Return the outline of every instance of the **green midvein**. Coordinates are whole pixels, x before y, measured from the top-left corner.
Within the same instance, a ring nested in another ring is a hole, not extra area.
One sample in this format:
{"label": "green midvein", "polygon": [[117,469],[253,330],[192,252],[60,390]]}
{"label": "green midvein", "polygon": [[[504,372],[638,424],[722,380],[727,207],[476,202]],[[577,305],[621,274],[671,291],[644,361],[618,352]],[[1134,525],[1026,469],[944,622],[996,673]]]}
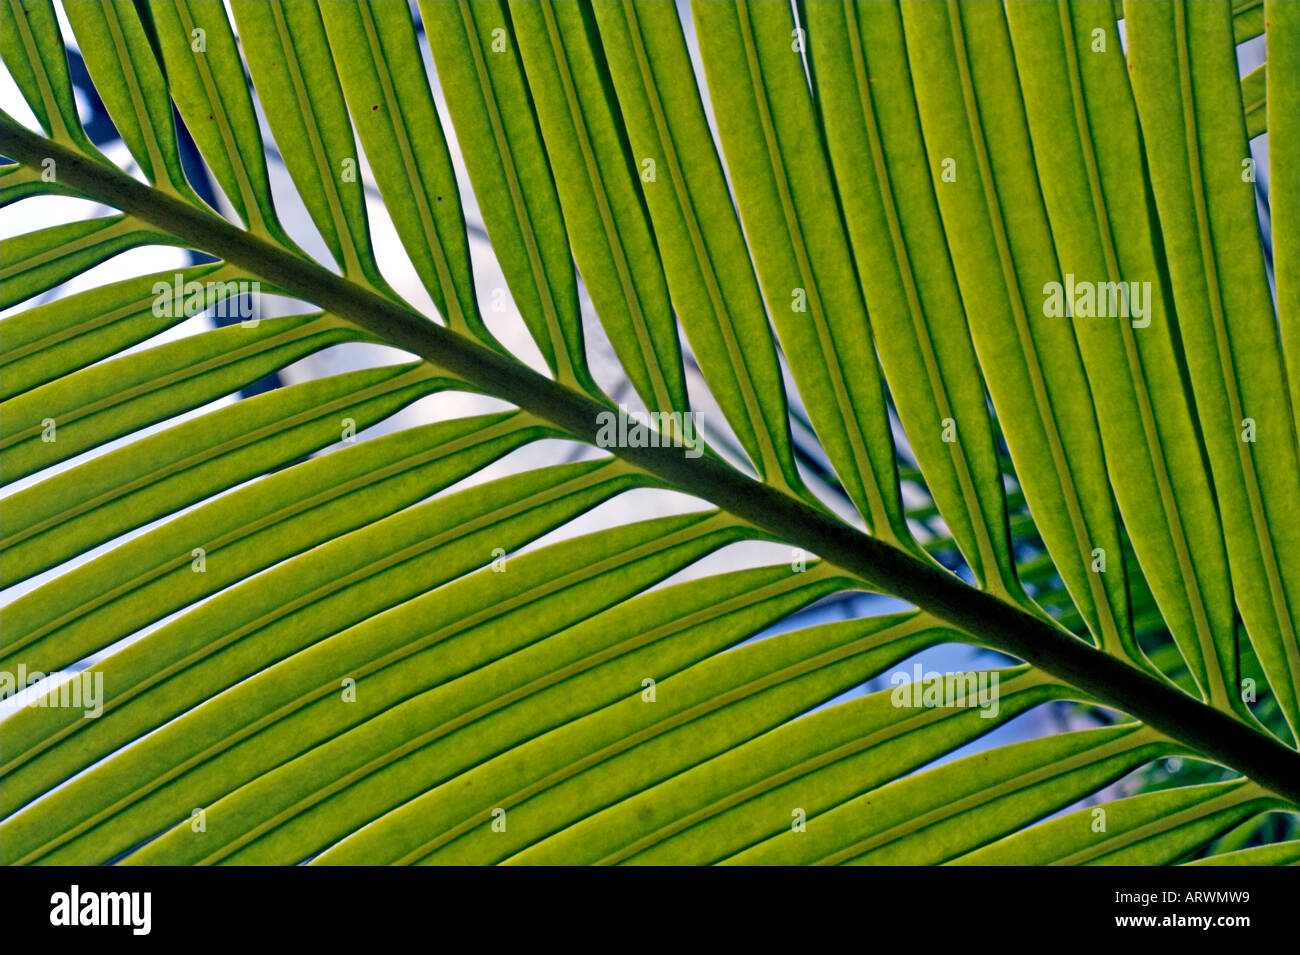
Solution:
{"label": "green midvein", "polygon": [[[972,143],[978,164],[993,235],[1002,267],[1004,283],[1010,301],[1020,343],[1028,368],[1040,419],[1045,422],[1056,420],[1032,334],[1018,278],[985,139],[966,46],[965,34],[956,0],[947,0],[957,63],[961,77]],[[1058,471],[1067,472],[1069,467],[1063,467],[1063,452],[1051,443],[1052,430],[1047,429]]]}
{"label": "green midvein", "polygon": [[299,108],[299,113],[311,147],[319,176],[345,261],[340,264],[347,275],[358,281],[366,281],[356,245],[342,208],[341,199],[336,188],[317,124],[311,98],[307,91],[295,51],[291,34],[282,7],[282,0],[270,0],[268,7],[274,20],[285,67],[290,76]]}
{"label": "green midvein", "polygon": [[[811,583],[814,578],[790,579],[741,596],[621,642],[550,672],[441,723],[372,759],[306,796],[238,836],[198,862],[202,865],[215,864],[336,793],[469,724],[477,721],[572,677],[692,626],[720,617],[735,606],[741,608]],[[709,520],[651,544],[644,545],[594,566],[614,570],[631,563],[640,556],[648,556],[714,533],[720,529]],[[469,618],[434,632],[421,642],[421,647],[448,639],[484,622]],[[548,585],[548,593],[558,592],[572,585],[563,578]],[[511,605],[530,602],[530,597],[524,595],[512,599]],[[579,578],[579,583],[593,575]]]}
{"label": "green midvein", "polygon": [[[315,320],[280,333],[272,337],[228,351],[131,387],[57,415],[58,424],[62,426],[152,393],[164,390],[182,381],[198,378],[208,373],[243,360],[310,337],[320,332],[335,328],[351,327],[348,322],[323,314]],[[44,428],[39,423],[0,438],[0,451],[40,434]]]}
{"label": "green midvein", "polygon": [[[1060,467],[1066,452],[1056,453],[1061,441],[1056,425],[1056,418],[1052,418],[1048,427],[1054,455],[1057,460],[1057,472],[1065,485],[1066,506],[1070,512],[1070,523],[1075,532],[1075,539],[1079,542],[1080,554],[1089,554],[1092,548],[1088,541],[1087,522],[1079,508],[1078,495],[1070,469]],[[1118,638],[1118,630],[1109,596],[1101,585],[1100,574],[1088,573],[1088,581],[1101,623],[1102,633],[1102,646],[1113,652],[1122,652],[1122,645]],[[1078,110],[1083,93],[1080,83],[1078,52],[1075,51],[1073,26],[1069,24],[1070,12],[1067,0],[1061,0],[1061,20],[1065,36],[1066,60],[1075,96],[1075,109]],[[1087,137],[1086,131],[1079,130],[1080,140]]]}
{"label": "green midvein", "polygon": [[[706,820],[841,760],[879,745],[949,715],[938,709],[931,709],[874,733],[870,733],[771,774],[747,786],[675,820],[603,857],[592,864],[599,866],[616,865]],[[943,628],[941,623],[925,614],[921,614],[872,636],[874,650],[928,629]]]}
{"label": "green midvein", "polygon": [[[765,534],[809,549],[874,590],[882,590],[934,614],[976,641],[1022,658],[1096,698],[1129,713],[1206,756],[1241,771],[1286,799],[1300,803],[1300,753],[1242,722],[1240,718],[1210,706],[1093,647],[1022,607],[963,583],[955,577],[709,457],[688,459],[671,449],[619,447],[617,456],[652,478],[710,501]],[[156,190],[0,115],[5,154],[31,166],[51,155],[58,160],[64,183],[141,218],[242,268],[251,268],[263,281],[343,317],[490,394],[500,395],[565,433],[591,444],[597,442],[595,418],[604,404],[447,329],[369,288],[234,226],[214,214]]]}
{"label": "green midvein", "polygon": [[82,236],[57,246],[18,260],[5,267],[0,267],[0,281],[8,282],[41,266],[64,259],[101,244],[105,244],[136,232],[144,232],[139,227],[138,220],[131,216],[110,216],[103,219],[105,224]]}
{"label": "green midvein", "polygon": [[[1198,139],[1198,128],[1192,83],[1185,5],[1181,1],[1175,5],[1175,26],[1179,49],[1178,56],[1191,189],[1196,211],[1199,242],[1221,371],[1230,409],[1232,431],[1245,416],[1228,334],[1222,290],[1214,254]],[[1239,440],[1234,442],[1275,615],[1285,649],[1293,694],[1300,694],[1300,649],[1265,511],[1251,447],[1247,442]]]}
{"label": "green midvein", "polygon": [[[156,777],[12,863],[16,865],[26,864],[45,855],[159,788],[305,706],[337,690],[337,683],[332,680],[262,716]],[[358,680],[437,643],[508,613],[511,609],[533,601],[533,593],[526,593],[493,605],[347,672]],[[701,528],[712,523],[717,530],[718,516],[729,522],[730,516],[718,515],[690,528],[565,575],[550,582],[542,592],[560,592],[595,576],[608,565],[616,570],[645,551],[654,552],[660,548],[702,536]],[[431,540],[419,543],[327,586],[333,588],[354,578],[362,579],[432,549],[442,543],[460,536],[463,529],[458,527]],[[569,483],[593,486],[612,477],[600,469]],[[488,528],[504,518],[494,513],[479,520]],[[517,510],[523,502],[518,502],[503,511]],[[554,497],[556,488],[544,495]]]}
{"label": "green midvein", "polygon": [[789,188],[762,76],[748,9],[744,2],[736,2],[735,6],[744,44],[755,104],[761,119],[769,161],[778,190],[789,234],[814,320],[822,356],[867,498],[873,534],[900,547],[906,546],[896,533],[860,430],[859,420],[846,384],[833,337],[829,329],[817,282],[803,239],[802,230]]}
{"label": "green midvein", "polygon": [[[937,359],[917,287],[911,256],[903,233],[884,150],[866,68],[856,8],[853,0],[845,0],[844,7],[848,28],[847,32],[854,64],[856,84],[884,209],[917,343],[921,349],[931,391],[935,398],[941,419],[956,420]],[[959,440],[952,447],[953,461],[972,526],[977,538],[981,562],[993,572],[999,567],[992,541],[992,534],[981,506],[963,441]],[[1041,416],[1050,438],[1055,438],[1055,422],[1051,416]],[[1071,480],[1069,472],[1058,458],[1057,469],[1067,482]],[[1094,601],[1105,601],[1104,591],[1099,599],[1095,591]],[[1071,482],[1068,497],[1074,493]],[[1084,553],[1090,549],[1085,545],[1081,545]],[[1100,589],[1100,583],[1094,585],[1094,591]]]}
{"label": "green midvein", "polygon": [[[1194,619],[1209,686],[1204,688],[1215,705],[1226,708],[1230,704],[1206,608],[1197,580],[1180,512],[1177,506],[1145,375],[1130,322],[1120,322],[1120,330],[1129,363],[1134,392],[1137,397],[1154,473],[1160,493],[1164,515],[1176,553],[1187,600]],[[1099,239],[1102,245],[1109,281],[1119,284],[1122,280],[1083,92],[1072,23],[1064,0],[1060,0],[1061,17],[1065,41],[1077,130],[1088,176]],[[1199,685],[1199,676],[1193,671]]]}
{"label": "green midvein", "polygon": [[7,188],[25,185],[35,182],[44,182],[43,172],[24,165],[10,164],[0,167],[0,177],[3,181],[2,185]]}
{"label": "green midvein", "polygon": [[621,241],[588,133],[565,50],[550,0],[542,0],[539,6],[545,20],[549,39],[578,143],[585,161],[587,176],[600,213],[608,245],[612,255],[640,346],[647,373],[651,379],[654,396],[660,411],[673,411],[674,405],[659,363]]}
{"label": "green midvein", "polygon": [[[122,31],[122,26],[114,3],[102,3],[100,8],[104,15],[113,44],[116,49],[118,62],[122,67],[122,75],[126,83],[152,168],[151,179],[154,185],[183,199],[187,197],[181,183],[172,181],[172,171],[166,162],[147,107],[136,70],[136,65]],[[164,121],[171,123],[169,114]]]}
{"label": "green midvein", "polygon": [[1186,823],[1195,821],[1212,813],[1263,798],[1263,794],[1248,779],[1239,779],[1222,785],[1234,787],[1231,791],[1212,800],[1171,815],[1165,815],[1129,830],[1105,836],[1096,844],[1049,863],[1056,866],[1079,865],[1100,858],[1149,838],[1174,830]]}
{"label": "green midvein", "polygon": [[357,2],[357,9],[364,27],[372,61],[383,91],[389,121],[406,174],[407,179],[442,289],[450,327],[464,334],[469,334],[469,326],[445,255],[432,211],[429,206],[427,192],[406,131],[404,117],[392,83],[390,72],[377,32],[369,2]]}
{"label": "green midvein", "polygon": [[[508,419],[483,431],[457,439],[417,455],[358,476],[335,487],[292,503],[211,541],[208,548],[212,552],[251,537],[268,528],[347,496],[354,491],[383,481],[531,426],[526,417]],[[220,638],[209,641],[200,649],[151,674],[143,680],[117,692],[103,701],[105,711],[119,707],[159,683],[223,648],[275,623],[341,589],[343,583],[359,581],[376,574],[391,564],[391,560],[385,559],[337,580],[277,606],[274,610],[248,621]],[[453,533],[437,535],[406,551],[405,560],[521,513],[560,497],[553,489],[543,494],[535,494],[511,506],[458,526]],[[0,775],[8,774],[64,738],[87,726],[79,720],[17,754],[7,753]],[[570,482],[557,488],[567,493],[582,489]]]}
{"label": "green midvein", "polygon": [[[147,296],[108,312],[98,313],[83,321],[39,338],[22,346],[6,347],[0,353],[0,366],[45,350],[61,343],[84,335],[144,311],[158,299],[152,292]],[[214,283],[236,279],[245,274],[230,265],[223,263],[216,270],[206,275],[207,280]]]}
{"label": "green midvein", "polygon": [[45,65],[27,19],[28,15],[18,0],[9,0],[9,6],[14,17],[27,59],[37,79],[52,138],[73,145],[72,138],[60,109]]}
{"label": "green midvein", "polygon": [[[13,537],[24,540],[53,526],[95,509],[140,488],[149,486],[168,476],[184,471],[266,437],[278,434],[301,423],[321,418],[357,402],[380,396],[410,385],[435,379],[436,375],[429,365],[419,365],[404,374],[358,393],[341,397],[323,406],[307,410],[249,432],[142,476],[25,529]],[[146,582],[190,562],[192,557],[187,553],[178,556],[130,582],[100,594],[22,637],[7,640],[4,649],[6,656],[36,641]]]}
{"label": "green midvein", "polygon": [[542,261],[537,239],[522,191],[512,149],[506,134],[495,92],[484,58],[475,22],[467,0],[457,0],[467,38],[467,46],[472,55],[486,109],[515,211],[515,218],[526,249],[533,278],[539,294],[555,358],[557,380],[578,390],[577,376],[563,332],[553,290]]}
{"label": "green midvein", "polygon": [[[407,372],[359,391],[341,396],[323,405],[301,411],[292,416],[239,435],[172,463],[165,467],[108,490],[95,497],[1,539],[4,547],[9,547],[44,532],[53,526],[65,523],[144,487],[155,484],[166,478],[274,435],[314,420],[319,420],[350,405],[383,396],[419,382],[435,380],[438,376],[431,366],[423,364],[411,367]],[[15,642],[11,642],[5,649],[12,650]]]}
{"label": "green midvein", "polygon": [[[220,127],[220,138],[227,151],[229,160],[243,198],[245,219],[249,230],[268,239],[272,238],[262,214],[258,199],[249,178],[245,163],[237,145],[239,141],[230,124],[228,115],[218,87],[212,74],[206,55],[192,57],[205,89],[208,101],[213,108],[213,117]],[[175,9],[187,35],[192,35],[195,25],[189,6],[189,0],[174,0]]]}
{"label": "green midvein", "polygon": [[686,184],[684,174],[644,46],[638,19],[630,0],[623,0],[622,7],[641,74],[643,88],[655,119],[658,140],[667,162],[683,219],[691,238],[697,261],[727,350],[733,378],[741,393],[760,448],[763,476],[770,483],[792,493],[771,436],[731,322],[728,307],[720,288],[715,267],[703,237],[691,194]]}
{"label": "green midvein", "polygon": [[[555,771],[510,795],[495,799],[495,806],[508,809],[593,767],[654,738],[771,688],[873,649],[877,635],[872,635],[822,653],[735,687],[626,736]],[[477,812],[402,857],[394,864],[401,865],[417,862],[490,818],[491,809],[484,809]]]}
{"label": "green midvein", "polygon": [[1111,757],[1140,749],[1161,738],[1153,731],[1136,723],[1140,727],[1130,734],[1073,756],[1002,781],[886,829],[817,861],[817,865],[838,865],[852,860],[873,850],[966,812],[988,804],[999,798],[1026,790],[1038,784],[1062,777],[1074,770],[1100,762]]}

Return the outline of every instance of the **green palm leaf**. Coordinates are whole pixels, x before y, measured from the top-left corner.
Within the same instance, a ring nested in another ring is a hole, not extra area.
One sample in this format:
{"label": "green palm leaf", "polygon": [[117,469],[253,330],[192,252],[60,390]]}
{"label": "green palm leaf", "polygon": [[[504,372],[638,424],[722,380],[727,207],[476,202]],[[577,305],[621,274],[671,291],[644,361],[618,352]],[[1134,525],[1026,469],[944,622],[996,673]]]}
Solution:
{"label": "green palm leaf", "polygon": [[[4,694],[37,681],[37,706],[2,705],[0,860],[8,864],[1292,864],[1300,799],[1300,559],[1296,336],[1295,15],[1281,3],[1020,3],[695,3],[689,25],[672,5],[648,2],[420,3],[421,31],[406,3],[237,0],[165,0],[68,4],[75,40],[140,178],[110,163],[81,126],[54,7],[43,0],[4,0],[0,54],[41,131],[0,115],[0,204],[7,218],[68,196],[108,208],[110,215],[9,230],[0,253],[0,452]],[[59,286],[129,250],[165,244],[215,259],[66,294]],[[1052,312],[1050,289],[1075,281],[1148,289],[1134,313]],[[906,661],[955,643],[1016,659],[908,683]],[[1271,235],[1260,232],[1248,141],[1267,130],[1273,157]],[[1070,728],[990,746],[984,737],[1051,708]],[[498,267],[518,310],[518,328],[484,308],[484,276]],[[1265,32],[1269,64],[1241,79],[1233,45]],[[290,383],[253,397],[230,398],[276,372]],[[227,326],[186,334],[215,305]],[[603,330],[618,369],[591,361]],[[1278,308],[1269,295],[1266,248],[1273,249]],[[496,261],[474,246],[481,219]],[[880,614],[882,595],[916,609]],[[402,281],[398,243],[418,284]],[[583,288],[599,323],[584,327]],[[229,312],[251,294],[261,312]]]}

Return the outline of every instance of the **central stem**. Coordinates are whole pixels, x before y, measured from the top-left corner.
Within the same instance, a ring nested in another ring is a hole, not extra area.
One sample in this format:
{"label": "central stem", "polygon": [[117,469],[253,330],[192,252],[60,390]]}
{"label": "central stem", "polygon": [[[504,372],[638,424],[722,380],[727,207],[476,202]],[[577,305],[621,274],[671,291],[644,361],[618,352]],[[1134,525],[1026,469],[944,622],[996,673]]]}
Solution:
{"label": "central stem", "polygon": [[[1300,754],[1224,711],[1212,707],[1073,636],[1065,630],[959,580],[950,573],[865,534],[826,513],[706,456],[692,459],[672,448],[611,448],[621,459],[689,494],[703,498],[761,530],[815,553],[872,589],[906,600],[985,644],[1026,661],[1096,699],[1129,714],[1200,755],[1236,769],[1279,796],[1300,807]],[[521,363],[446,329],[396,302],[335,275],[319,265],[242,230],[202,208],[144,185],[117,169],[44,138],[5,117],[0,117],[0,152],[36,169],[44,158],[54,158],[60,181],[157,227],[196,249],[218,256],[292,295],[302,298],[425,359],[446,372],[534,414],[584,442],[595,445],[599,416],[608,406],[541,375]]]}

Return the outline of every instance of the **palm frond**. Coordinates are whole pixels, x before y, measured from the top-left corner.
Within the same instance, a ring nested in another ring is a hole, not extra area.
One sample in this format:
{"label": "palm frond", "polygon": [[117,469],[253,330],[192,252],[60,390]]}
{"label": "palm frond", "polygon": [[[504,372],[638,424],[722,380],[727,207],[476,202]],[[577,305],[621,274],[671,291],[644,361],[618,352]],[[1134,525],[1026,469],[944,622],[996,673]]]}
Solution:
{"label": "palm frond", "polygon": [[[1300,454],[1296,439],[1300,15],[1283,3],[695,2],[687,19],[674,5],[635,0],[418,3],[360,1],[194,0],[65,3],[67,23],[133,168],[109,161],[81,125],[55,8],[46,0],[3,0],[0,53],[40,132],[0,114],[0,208],[36,222],[0,247],[0,447],[4,694],[35,686],[0,722],[0,860],[7,864],[1291,864],[1300,794]],[[60,287],[126,251],[161,245],[200,254],[188,265],[69,292]],[[486,310],[471,221],[482,223],[518,314],[517,331]],[[967,673],[907,676],[905,664],[948,643],[995,650]],[[257,381],[345,348],[363,362],[227,401]],[[988,747],[989,731],[1047,712],[1071,714],[1063,730]],[[639,406],[598,383],[589,348],[603,333]],[[1271,236],[1262,235],[1251,139],[1270,147]],[[52,196],[96,204],[96,216],[60,224],[35,213]],[[475,412],[408,426],[410,410],[473,395]],[[1235,46],[1263,33],[1268,63],[1241,78]],[[408,282],[381,251],[389,224],[412,268]],[[186,335],[211,307],[230,323]],[[706,444],[693,416],[717,408]]]}

